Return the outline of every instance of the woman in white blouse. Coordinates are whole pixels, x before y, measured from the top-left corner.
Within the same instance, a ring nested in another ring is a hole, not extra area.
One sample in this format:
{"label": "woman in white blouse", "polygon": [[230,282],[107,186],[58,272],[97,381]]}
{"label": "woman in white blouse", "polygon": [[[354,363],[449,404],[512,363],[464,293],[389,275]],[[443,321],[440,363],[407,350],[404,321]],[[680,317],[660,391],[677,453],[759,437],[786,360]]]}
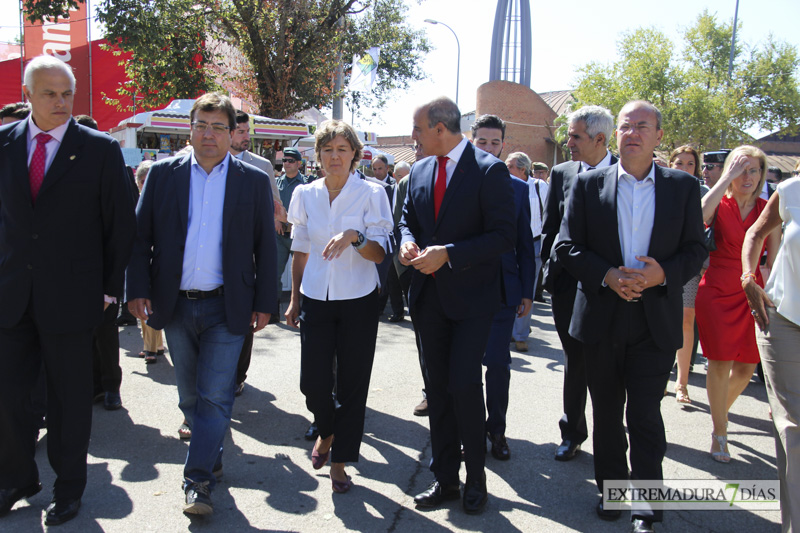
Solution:
{"label": "woman in white blouse", "polygon": [[384,188],[363,179],[354,171],[364,148],[352,127],[343,122],[334,120],[322,124],[315,134],[315,151],[327,177],[295,188],[288,212],[288,221],[292,223],[293,251],[291,300],[286,315],[288,325],[301,328],[301,390],[306,397],[307,407],[314,415],[319,431],[312,455],[312,467],[319,470],[331,459],[330,475],[334,492],[347,492],[352,485],[344,469],[346,462],[358,461],[378,325],[377,308],[379,281],[376,265],[384,259],[393,227],[392,213]]}
{"label": "woman in white blouse", "polygon": [[[757,326],[756,338],[762,362],[775,432],[783,532],[797,531],[800,527],[800,429],[800,307],[800,178],[793,178],[780,183],[759,217],[746,233],[742,251],[742,285]],[[782,243],[772,267],[769,279],[764,289],[757,285],[753,278],[759,263],[761,249],[766,236],[783,224],[784,229]]]}

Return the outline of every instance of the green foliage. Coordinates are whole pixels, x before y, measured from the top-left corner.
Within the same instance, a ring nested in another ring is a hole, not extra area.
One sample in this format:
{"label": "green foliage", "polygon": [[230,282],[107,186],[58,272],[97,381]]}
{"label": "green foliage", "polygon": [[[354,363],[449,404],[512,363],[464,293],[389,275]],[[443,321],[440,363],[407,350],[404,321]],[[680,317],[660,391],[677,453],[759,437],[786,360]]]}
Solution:
{"label": "green foliage", "polygon": [[797,49],[770,36],[764,44],[756,47],[737,41],[734,56],[732,75],[728,79],[728,68],[733,24],[720,22],[706,10],[698,16],[693,25],[683,31],[684,45],[681,54],[676,54],[673,43],[664,33],[652,28],[644,28],[624,33],[618,44],[618,60],[608,65],[590,63],[579,69],[574,108],[590,104],[602,105],[617,114],[626,101],[646,98],[662,110],[664,135],[662,148],[669,150],[688,142],[702,150],[719,148],[724,139],[729,146],[747,140],[744,131],[755,126],[763,130],[796,129],[800,112],[800,83],[797,76],[800,63]]}
{"label": "green foliage", "polygon": [[70,8],[77,8],[79,4],[85,4],[85,0],[23,0],[24,9],[27,14],[26,18],[33,23],[38,21],[43,23],[45,18],[56,17],[67,18],[69,14],[68,12]]}
{"label": "green foliage", "polygon": [[[152,107],[174,98],[192,98],[219,83],[236,88],[236,93],[257,102],[261,115],[282,118],[312,107],[329,106],[335,96],[333,89],[334,71],[340,60],[348,66],[354,53],[363,54],[370,46],[382,46],[376,90],[367,99],[373,105],[382,105],[392,91],[412,80],[421,79],[420,58],[430,48],[422,35],[410,29],[404,20],[406,8],[400,0],[214,0],[101,0],[97,16],[106,26],[107,38],[122,50],[132,52],[134,56],[125,66],[132,83],[120,88],[120,94],[137,93],[146,97],[145,105]],[[191,65],[198,62],[204,67],[198,70]]]}

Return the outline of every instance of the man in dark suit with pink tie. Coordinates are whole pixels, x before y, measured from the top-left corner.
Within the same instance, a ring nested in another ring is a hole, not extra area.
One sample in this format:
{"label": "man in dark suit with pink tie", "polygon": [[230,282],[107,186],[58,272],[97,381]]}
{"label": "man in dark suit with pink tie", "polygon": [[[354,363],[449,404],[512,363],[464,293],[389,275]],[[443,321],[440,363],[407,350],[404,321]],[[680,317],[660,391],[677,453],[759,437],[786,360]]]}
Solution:
{"label": "man in dark suit with pink tie", "polygon": [[42,489],[33,453],[37,428],[25,404],[43,363],[47,378],[47,429],[48,457],[56,475],[52,500],[45,517],[45,525],[58,525],[77,516],[86,483],[87,459],[92,417],[92,330],[102,322],[105,307],[122,299],[124,273],[135,234],[133,200],[119,144],[113,138],[77,124],[71,117],[76,81],[69,66],[49,55],[32,59],[24,73],[24,91],[33,108],[29,119],[0,128],[0,324],[0,516],[7,514],[18,500],[33,496]]}
{"label": "man in dark suit with pink tie", "polygon": [[458,107],[448,98],[438,98],[415,110],[412,137],[429,156],[414,165],[400,227],[402,235],[400,263],[414,268],[409,295],[409,307],[419,332],[421,348],[427,371],[426,382],[433,456],[431,466],[435,479],[428,489],[414,498],[419,507],[439,507],[444,501],[461,498],[459,483],[462,441],[467,474],[462,506],[467,513],[480,513],[488,501],[485,473],[485,411],[482,386],[482,359],[487,343],[493,315],[501,307],[501,254],[513,248],[516,241],[514,195],[507,167],[494,156],[473,147],[462,134]]}

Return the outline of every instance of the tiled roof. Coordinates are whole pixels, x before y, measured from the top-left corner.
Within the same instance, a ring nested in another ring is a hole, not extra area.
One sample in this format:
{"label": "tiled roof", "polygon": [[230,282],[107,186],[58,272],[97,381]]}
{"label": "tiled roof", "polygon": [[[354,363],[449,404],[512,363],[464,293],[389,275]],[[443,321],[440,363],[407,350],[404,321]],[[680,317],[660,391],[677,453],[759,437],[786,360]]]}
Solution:
{"label": "tiled roof", "polygon": [[572,94],[572,90],[563,90],[561,91],[554,91],[539,93],[538,94],[555,112],[559,116],[566,113],[569,105],[574,101]]}
{"label": "tiled roof", "polygon": [[395,159],[395,165],[401,161],[404,161],[410,164],[415,163],[415,153],[412,145],[382,145],[378,148],[387,154],[391,154]]}

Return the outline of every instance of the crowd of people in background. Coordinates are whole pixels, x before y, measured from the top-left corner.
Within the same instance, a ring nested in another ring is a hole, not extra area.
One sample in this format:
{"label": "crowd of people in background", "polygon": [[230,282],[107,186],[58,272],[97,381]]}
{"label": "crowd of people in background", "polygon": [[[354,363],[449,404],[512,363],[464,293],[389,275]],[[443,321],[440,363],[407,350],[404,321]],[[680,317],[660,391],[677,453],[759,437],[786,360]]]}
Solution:
{"label": "crowd of people in background", "polygon": [[[42,489],[33,455],[40,429],[48,428],[48,456],[57,477],[45,524],[58,525],[77,516],[84,492],[92,400],[112,411],[121,408],[118,326],[139,324],[144,364],[154,364],[168,352],[174,367],[182,416],[178,437],[190,441],[183,475],[186,514],[211,514],[234,399],[243,393],[256,332],[283,319],[301,334],[301,391],[313,419],[305,437],[313,442],[310,465],[317,471],[329,463],[332,492],[346,493],[354,486],[345,464],[358,461],[380,316],[390,304],[389,323],[413,321],[424,399],[412,412],[430,419],[433,481],[413,500],[419,508],[435,508],[458,498],[469,515],[482,512],[489,498],[485,470],[487,439],[493,459],[509,461],[513,453],[506,438],[512,351],[527,352],[533,306],[547,293],[564,355],[563,409],[555,461],[575,459],[588,437],[586,399],[592,397],[594,471],[599,492],[610,479],[660,480],[667,441],[660,409],[674,365],[676,403],[691,406],[688,383],[699,345],[707,362],[706,389],[710,411],[710,459],[729,464],[728,415],[758,369],[766,384],[775,431],[784,532],[800,524],[798,363],[800,262],[800,162],[787,177],[757,146],[701,152],[687,143],[663,158],[656,153],[663,135],[660,110],[647,101],[630,101],[615,115],[600,106],[583,106],[567,115],[567,161],[550,168],[519,150],[506,154],[505,123],[498,115],[477,116],[468,138],[461,132],[461,113],[453,101],[441,97],[420,105],[412,115],[415,162],[391,165],[384,155],[359,169],[364,147],[353,127],[337,119],[322,124],[315,132],[316,165],[307,165],[298,147],[284,147],[281,161],[269,161],[250,151],[249,118],[220,93],[203,94],[192,107],[190,145],[174,157],[125,168],[118,144],[98,129],[91,117],[71,115],[76,80],[62,62],[43,56],[29,63],[23,79],[27,103],[8,104],[0,110],[0,299],[0,349],[11,366],[0,378],[0,517]],[[661,510],[633,509],[631,531],[645,533],[664,518]],[[52,314],[62,294],[53,287],[72,290],[70,319]],[[604,507],[602,496],[595,510],[600,519],[616,520],[621,512]],[[285,269],[292,278],[288,301],[281,301]],[[462,460],[467,474],[462,490],[459,472]],[[86,216],[62,216],[77,209]]]}

